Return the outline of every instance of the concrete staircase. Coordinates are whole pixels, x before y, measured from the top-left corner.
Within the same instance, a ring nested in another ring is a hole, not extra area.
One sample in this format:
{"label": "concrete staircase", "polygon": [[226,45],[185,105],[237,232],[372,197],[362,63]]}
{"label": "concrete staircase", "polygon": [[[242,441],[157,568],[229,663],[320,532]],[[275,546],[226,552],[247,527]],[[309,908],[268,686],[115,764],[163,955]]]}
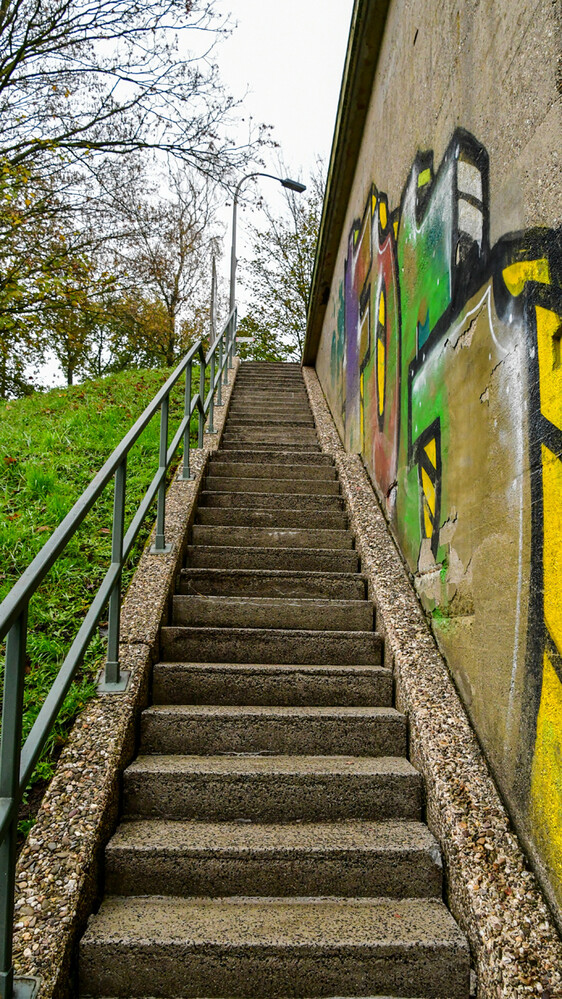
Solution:
{"label": "concrete staircase", "polygon": [[381,648],[333,465],[319,447],[299,366],[245,363],[240,368],[221,448],[211,460],[170,622],[161,629],[161,660],[153,669],[153,704],[143,713],[139,755],[124,774],[123,820],[106,850],[105,899],[89,924],[80,949],[81,995],[102,997],[254,997],[379,996],[468,998],[469,956],[466,941],[442,901],[440,848],[421,819],[422,779],[407,759],[406,720],[393,706],[392,676],[381,664]]}

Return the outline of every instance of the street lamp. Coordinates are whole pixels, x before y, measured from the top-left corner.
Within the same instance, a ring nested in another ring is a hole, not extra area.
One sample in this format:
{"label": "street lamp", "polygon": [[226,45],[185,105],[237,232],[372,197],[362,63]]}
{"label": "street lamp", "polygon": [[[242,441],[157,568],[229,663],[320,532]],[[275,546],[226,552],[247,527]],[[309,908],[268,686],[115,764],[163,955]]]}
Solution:
{"label": "street lamp", "polygon": [[231,259],[230,284],[230,296],[229,311],[231,314],[235,307],[235,291],[236,269],[237,264],[236,255],[236,236],[237,214],[238,197],[242,186],[247,180],[253,177],[266,177],[278,181],[282,186],[298,193],[302,193],[306,190],[306,186],[299,182],[288,178],[284,179],[268,173],[260,172],[253,172],[243,177],[236,186],[233,203],[232,234]]}

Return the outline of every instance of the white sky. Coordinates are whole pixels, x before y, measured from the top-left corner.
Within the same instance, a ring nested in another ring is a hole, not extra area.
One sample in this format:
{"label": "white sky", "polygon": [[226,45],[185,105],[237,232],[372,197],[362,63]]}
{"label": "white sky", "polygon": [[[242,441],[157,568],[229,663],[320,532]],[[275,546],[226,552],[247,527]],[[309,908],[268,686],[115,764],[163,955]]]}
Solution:
{"label": "white sky", "polygon": [[352,0],[218,0],[217,9],[229,13],[237,26],[230,37],[218,46],[216,54],[221,76],[234,96],[241,96],[248,90],[244,109],[256,119],[274,126],[274,136],[280,144],[285,162],[295,170],[312,168],[317,153],[327,159],[330,150],[353,4]]}
{"label": "white sky", "polygon": [[[229,13],[236,26],[229,38],[218,45],[214,53],[224,84],[234,96],[241,97],[246,93],[243,116],[273,126],[272,136],[281,147],[277,150],[264,150],[267,171],[276,174],[279,153],[291,175],[305,180],[320,155],[328,165],[353,5],[353,0],[216,0],[217,11]],[[260,192],[273,209],[283,210],[283,188],[265,178],[258,181]],[[223,215],[226,227],[225,252],[220,265],[220,278],[223,289],[228,281],[230,249],[230,213]],[[237,258],[249,256],[249,248],[244,239],[244,219],[249,218],[248,209],[239,211]],[[238,285],[239,299],[243,300],[243,289]],[[241,126],[240,135],[244,136],[247,124]]]}

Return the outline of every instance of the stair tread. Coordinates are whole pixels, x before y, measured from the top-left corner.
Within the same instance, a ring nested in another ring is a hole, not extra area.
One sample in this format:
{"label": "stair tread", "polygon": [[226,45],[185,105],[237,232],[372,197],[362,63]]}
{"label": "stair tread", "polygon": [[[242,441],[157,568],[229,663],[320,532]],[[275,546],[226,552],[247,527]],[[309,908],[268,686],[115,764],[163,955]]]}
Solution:
{"label": "stair tread", "polygon": [[111,839],[107,849],[114,851],[133,848],[140,851],[164,851],[172,853],[191,853],[208,852],[228,855],[258,851],[262,854],[285,852],[303,852],[321,854],[327,851],[351,851],[396,854],[409,850],[433,851],[434,857],[440,863],[438,843],[424,823],[406,820],[373,822],[368,821],[287,823],[205,822],[188,820],[141,819],[122,822]]}
{"label": "stair tread", "polygon": [[206,705],[202,704],[190,705],[169,705],[161,704],[150,706],[143,711],[143,716],[171,714],[177,716],[220,716],[224,718],[235,718],[268,717],[281,719],[286,718],[324,718],[328,719],[339,718],[367,718],[372,720],[381,719],[403,720],[406,716],[393,707],[377,706],[300,706],[256,705]]}
{"label": "stair tread", "polygon": [[168,669],[205,670],[222,672],[226,669],[244,672],[252,671],[273,673],[277,672],[290,674],[296,671],[301,671],[313,674],[339,674],[366,675],[383,673],[392,676],[392,671],[384,666],[367,664],[302,664],[298,663],[288,664],[208,662],[167,661],[156,663],[157,669]]}
{"label": "stair tread", "polygon": [[209,578],[218,574],[235,578],[240,575],[258,580],[287,578],[297,580],[315,580],[319,582],[323,580],[332,580],[336,581],[347,580],[353,581],[358,580],[364,582],[367,578],[360,573],[347,572],[292,570],[258,569],[211,569],[184,567],[181,571],[181,577]]}
{"label": "stair tread", "polygon": [[337,478],[334,466],[327,464],[290,463],[262,462],[234,460],[230,461],[210,461],[210,475],[227,475],[253,477],[264,477],[263,473],[285,479],[294,477],[299,479],[308,477],[324,479],[330,481]]}
{"label": "stair tread", "polygon": [[405,777],[419,777],[419,773],[405,757],[357,757],[349,756],[247,755],[241,754],[214,756],[176,755],[138,755],[126,770],[126,774],[155,773],[180,773],[250,776],[285,775],[306,777],[310,775],[328,776],[355,775],[375,776],[392,774]]}
{"label": "stair tread", "polygon": [[221,551],[233,553],[239,552],[241,554],[245,552],[253,554],[264,553],[262,554],[272,553],[276,556],[281,553],[287,553],[293,556],[299,553],[308,555],[331,556],[342,558],[346,556],[358,557],[355,549],[325,548],[304,547],[296,548],[291,548],[260,546],[244,546],[218,545],[212,546],[200,544],[202,545],[192,545],[188,548],[196,548],[203,551],[210,550],[215,553]]}
{"label": "stair tread", "polygon": [[298,637],[305,636],[318,640],[324,634],[331,639],[337,637],[345,638],[346,636],[353,640],[357,640],[363,637],[381,642],[381,637],[378,633],[371,630],[339,630],[335,632],[327,629],[287,628],[239,627],[207,625],[202,627],[187,625],[168,625],[161,628],[161,632],[166,632],[182,630],[187,631],[193,630],[198,632],[231,633],[235,639],[257,635],[272,635],[277,640],[287,635],[293,635]]}
{"label": "stair tread", "polygon": [[[238,492],[234,490],[227,492],[205,488],[201,494],[201,501],[204,506],[207,500],[219,497],[223,500],[227,499],[232,501],[229,506],[244,506],[248,509],[272,508],[286,509],[307,508],[320,510],[334,508],[343,510],[343,499],[341,494],[328,493],[322,494],[317,493],[313,494],[294,492],[290,494],[275,494],[268,496],[266,502],[263,492]],[[315,506],[321,499],[322,507]]]}
{"label": "stair tread", "polygon": [[218,606],[224,604],[230,607],[240,606],[246,608],[254,607],[258,609],[268,606],[274,608],[309,607],[316,606],[321,610],[339,609],[344,610],[371,608],[370,602],[365,599],[335,599],[315,597],[303,597],[263,596],[210,595],[190,594],[175,594],[174,599],[185,605],[214,605]]}
{"label": "stair tread", "polygon": [[[325,527],[250,525],[252,526],[222,524],[210,524],[194,524],[192,528],[192,544],[222,543],[223,539],[232,543],[226,547],[269,547],[268,542],[276,542],[276,547],[344,548],[349,550],[353,549],[354,534],[345,526]],[[235,540],[239,541],[240,545],[234,544]],[[280,546],[278,542],[286,542]]]}
{"label": "stair tread", "polygon": [[83,939],[83,947],[95,942],[124,942],[125,937],[139,944],[170,942],[179,947],[208,944],[235,946],[308,947],[325,949],[332,947],[378,949],[382,944],[387,951],[394,946],[418,944],[454,946],[459,952],[468,952],[467,942],[445,905],[437,899],[304,898],[262,899],[253,898],[193,899],[172,896],[110,896],[104,900],[99,911],[90,921]]}

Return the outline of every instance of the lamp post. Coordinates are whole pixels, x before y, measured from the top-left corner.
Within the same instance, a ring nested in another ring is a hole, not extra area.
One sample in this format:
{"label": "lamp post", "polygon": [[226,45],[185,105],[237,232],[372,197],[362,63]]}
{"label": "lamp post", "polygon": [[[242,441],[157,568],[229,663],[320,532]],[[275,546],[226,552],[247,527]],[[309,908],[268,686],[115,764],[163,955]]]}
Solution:
{"label": "lamp post", "polygon": [[236,271],[237,262],[236,255],[236,238],[237,216],[237,208],[239,195],[241,188],[246,181],[253,177],[267,177],[279,182],[282,186],[298,193],[302,193],[306,190],[306,186],[299,182],[288,178],[281,178],[271,174],[262,172],[253,172],[243,177],[236,186],[233,203],[232,234],[231,259],[230,282],[230,294],[229,311],[231,314],[235,307],[235,293]]}

